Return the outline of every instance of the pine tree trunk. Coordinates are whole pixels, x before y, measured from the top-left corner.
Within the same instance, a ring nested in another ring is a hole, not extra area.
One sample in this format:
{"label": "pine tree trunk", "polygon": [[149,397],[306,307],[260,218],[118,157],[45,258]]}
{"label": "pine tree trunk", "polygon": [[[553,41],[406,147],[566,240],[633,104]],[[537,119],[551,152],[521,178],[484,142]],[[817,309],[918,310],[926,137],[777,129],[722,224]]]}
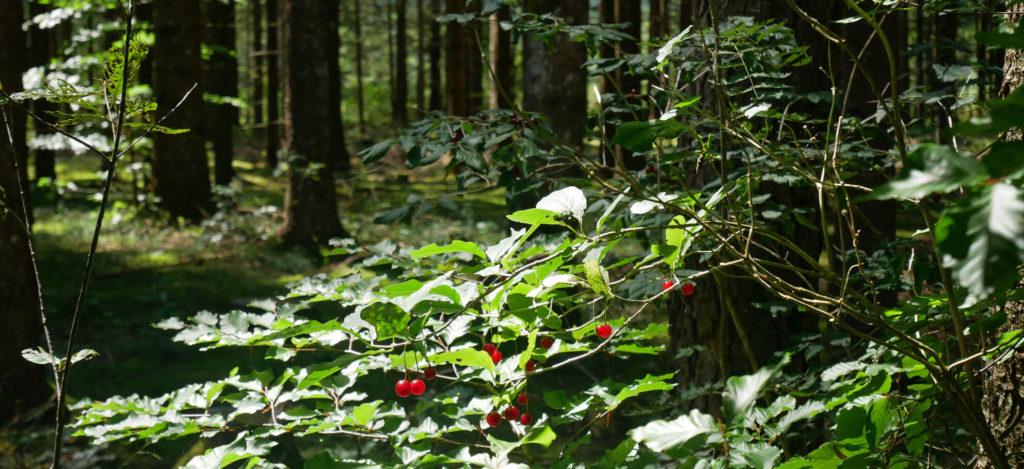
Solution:
{"label": "pine tree trunk", "polygon": [[425,56],[424,11],[423,0],[416,0],[417,14],[417,22],[416,26],[417,34],[417,51],[416,55],[417,61],[416,84],[416,115],[421,118],[425,113],[426,99],[425,95],[426,89],[426,69]]}
{"label": "pine tree trunk", "polygon": [[[168,116],[163,125],[173,128],[191,128],[189,132],[176,135],[155,134],[153,138],[153,190],[160,200],[160,205],[173,216],[180,216],[194,221],[202,218],[211,208],[211,194],[208,164],[202,135],[203,109],[203,88],[199,85],[176,111]],[[154,61],[154,88],[159,112],[167,112],[175,106],[194,84],[202,81],[201,35],[195,33],[202,28],[199,0],[181,0],[174,2],[155,2],[153,7],[155,42],[151,50]]]}
{"label": "pine tree trunk", "polygon": [[489,107],[493,109],[503,108],[508,109],[512,107],[514,98],[513,61],[510,32],[501,27],[501,23],[509,21],[511,17],[509,7],[503,5],[498,11],[492,14],[489,24],[490,28],[489,34],[491,67],[494,72],[494,77],[491,77],[491,90],[489,102]]}
{"label": "pine tree trunk", "polygon": [[357,101],[358,123],[360,135],[366,136],[366,126],[364,114],[363,68],[363,61],[362,42],[361,23],[360,0],[353,0],[354,11],[355,52],[357,88]]}
{"label": "pine tree trunk", "polygon": [[[207,43],[212,52],[207,64],[204,88],[207,93],[224,98],[235,98],[238,93],[238,62],[234,55],[235,45],[235,11],[233,2],[206,1],[207,13],[205,33]],[[219,185],[228,185],[235,174],[232,167],[233,153],[233,130],[238,121],[237,108],[231,103],[205,103],[207,116],[205,128],[207,139],[213,145],[215,169],[215,183]]]}
{"label": "pine tree trunk", "polygon": [[[522,87],[524,110],[542,113],[565,144],[575,148],[582,148],[587,102],[586,91],[587,73],[581,66],[588,58],[583,44],[571,41],[565,34],[559,34],[552,38],[553,47],[549,50],[542,39],[533,39],[530,33],[524,42]],[[527,3],[529,11],[541,14],[550,13],[562,18],[570,24],[586,24],[588,20],[588,2],[584,0],[566,0],[550,1],[534,0]]]}
{"label": "pine tree trunk", "polygon": [[266,0],[266,22],[267,44],[265,58],[267,82],[266,99],[267,116],[266,120],[265,145],[267,168],[273,170],[278,166],[278,153],[280,146],[280,74],[279,67],[281,56],[279,42],[280,20],[278,16],[280,0]]}
{"label": "pine tree trunk", "polygon": [[441,110],[444,104],[444,99],[441,72],[443,66],[441,56],[441,33],[440,24],[436,20],[441,8],[441,0],[431,0],[429,5],[430,11],[429,16],[430,20],[428,54],[430,65],[429,83],[430,95],[428,108],[431,110]]}
{"label": "pine tree trunk", "polygon": [[257,126],[263,123],[264,81],[263,71],[266,58],[262,37],[263,33],[263,21],[262,0],[250,0],[252,4],[252,66],[251,70],[252,76],[252,123]]}
{"label": "pine tree trunk", "polygon": [[[1003,451],[1007,455],[1011,467],[1024,467],[1024,380],[1024,350],[1018,348],[1005,361],[988,369],[981,377],[982,387],[982,411]],[[1024,83],[1024,51],[1016,49],[1006,49],[1003,72],[1004,76],[1000,94],[1007,95]],[[1006,305],[1005,310],[1008,319],[996,332],[995,337],[1007,332],[1024,329],[1024,301],[1016,301]],[[1016,24],[1024,14],[1024,4],[1017,4],[1010,7],[1010,13],[1006,18],[1007,24]],[[975,469],[987,469],[995,467],[982,451]],[[1007,135],[1007,139],[1022,140],[1021,129],[1014,129]]]}
{"label": "pine tree trunk", "polygon": [[[483,60],[481,54],[481,44],[478,40],[481,36],[481,24],[476,22],[472,22],[461,28],[466,57],[467,105],[466,115],[473,114],[484,108],[485,100],[483,89]],[[480,1],[467,5],[467,12],[478,14],[481,7]]]}
{"label": "pine tree trunk", "polygon": [[[464,39],[464,27],[453,21],[446,24],[445,28],[446,32],[445,62],[446,66],[445,77],[446,85],[447,111],[449,115],[458,116],[464,116],[468,114],[468,72],[466,56],[467,45]],[[465,12],[465,3],[461,0],[447,0],[446,14],[459,14]]]}
{"label": "pine tree trunk", "polygon": [[[42,74],[46,73],[45,68],[50,58],[56,55],[55,29],[43,29],[33,24],[30,34],[30,67],[43,67]],[[55,163],[55,151],[43,148],[33,150],[36,181],[42,178],[56,179]],[[58,109],[58,105],[42,99],[32,101],[32,109],[35,114],[51,121],[50,113]],[[51,6],[30,1],[30,16],[34,17],[52,10]],[[33,122],[36,137],[43,137],[53,134],[52,130],[47,126],[37,122]]]}
{"label": "pine tree trunk", "polygon": [[327,62],[328,72],[329,100],[327,104],[328,108],[330,133],[331,138],[330,151],[331,159],[333,164],[332,171],[347,171],[351,169],[350,155],[346,146],[344,128],[342,118],[341,72],[339,61],[339,52],[340,44],[338,15],[339,11],[337,4],[331,4],[327,9],[327,26],[324,31],[327,48],[328,58]]}
{"label": "pine tree trunk", "polygon": [[407,67],[408,53],[406,23],[406,0],[396,0],[395,35],[395,83],[392,113],[393,125],[397,128],[404,127],[407,123],[408,86]]}
{"label": "pine tree trunk", "polygon": [[[44,368],[22,359],[21,350],[39,345],[40,322],[34,277],[25,228],[22,222],[29,214],[23,211],[19,194],[18,179],[27,192],[28,182],[26,171],[27,151],[25,143],[25,115],[21,112],[3,105],[0,127],[3,136],[0,140],[0,237],[0,325],[0,391],[0,422],[4,422],[45,400],[48,394],[44,386]],[[0,82],[7,94],[22,91],[21,74],[26,70],[25,39],[21,26],[25,19],[21,2],[0,2],[0,69]],[[10,118],[14,152],[4,124]],[[20,171],[14,169],[15,158]],[[26,201],[30,213],[32,206]]]}
{"label": "pine tree trunk", "polygon": [[349,236],[340,224],[332,169],[331,140],[328,107],[324,105],[330,98],[328,62],[338,53],[332,50],[323,31],[329,28],[329,15],[337,9],[322,0],[283,0],[282,5],[284,68],[284,146],[290,157],[285,202],[285,221],[279,233],[283,241],[287,244],[312,248],[326,245],[331,238]]}

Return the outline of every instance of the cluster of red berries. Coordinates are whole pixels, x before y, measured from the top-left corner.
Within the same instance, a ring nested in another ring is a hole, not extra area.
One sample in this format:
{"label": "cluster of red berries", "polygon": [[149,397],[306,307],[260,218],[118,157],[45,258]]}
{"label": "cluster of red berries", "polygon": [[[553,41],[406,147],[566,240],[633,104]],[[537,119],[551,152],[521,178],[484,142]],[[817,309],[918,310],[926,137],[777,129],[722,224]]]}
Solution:
{"label": "cluster of red berries", "polygon": [[[509,405],[503,412],[505,419],[511,422],[518,420],[522,425],[530,425],[533,421],[533,416],[527,411],[521,413],[518,407],[514,405]],[[487,424],[491,427],[495,427],[501,424],[502,416],[498,411],[493,411],[487,414],[486,419]],[[529,400],[529,395],[522,392],[518,394],[516,399],[519,404],[525,406]]]}
{"label": "cluster of red berries", "polygon": [[492,360],[494,364],[498,364],[503,357],[502,353],[498,350],[494,344],[488,343],[483,346],[483,351],[489,355]]}
{"label": "cluster of red berries", "polygon": [[410,394],[418,396],[425,392],[425,385],[424,380],[430,381],[436,377],[436,369],[433,367],[429,367],[423,370],[423,380],[416,378],[410,381],[406,378],[400,379],[395,385],[395,393],[400,397],[408,397]]}
{"label": "cluster of red berries", "polygon": [[[691,282],[687,282],[681,285],[680,289],[684,296],[688,296],[692,295],[695,291],[695,285]],[[668,290],[674,287],[675,283],[670,280],[665,280],[663,284],[663,290]]]}

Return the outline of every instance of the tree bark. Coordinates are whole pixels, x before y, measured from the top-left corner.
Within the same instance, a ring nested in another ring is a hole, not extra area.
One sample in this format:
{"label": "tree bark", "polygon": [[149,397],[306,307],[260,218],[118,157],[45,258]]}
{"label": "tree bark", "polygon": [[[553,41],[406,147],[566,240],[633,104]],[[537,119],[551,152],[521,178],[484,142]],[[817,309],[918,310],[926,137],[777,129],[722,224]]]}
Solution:
{"label": "tree bark", "polygon": [[417,51],[416,56],[417,60],[416,83],[416,113],[417,117],[421,117],[425,114],[426,96],[425,98],[426,86],[426,77],[425,46],[424,41],[425,37],[424,30],[424,8],[423,4],[424,0],[416,0],[417,14],[417,22],[416,26],[417,36]]}
{"label": "tree bark", "polygon": [[333,171],[347,171],[351,169],[350,155],[346,146],[344,128],[342,118],[341,72],[339,61],[339,51],[340,45],[338,12],[339,8],[337,4],[331,4],[327,9],[327,26],[324,31],[327,48],[328,58],[327,62],[328,72],[329,100],[327,103],[329,112],[330,152],[333,164]]}
{"label": "tree bark", "polygon": [[265,10],[266,18],[267,45],[265,58],[267,82],[266,99],[267,116],[266,120],[265,147],[267,167],[272,170],[276,168],[279,162],[278,153],[280,146],[280,76],[279,65],[281,56],[279,44],[280,21],[278,15],[280,0],[266,0]]}
{"label": "tree bark", "polygon": [[437,17],[441,9],[441,0],[430,0],[430,9],[429,16],[430,20],[428,52],[430,65],[429,84],[430,93],[429,104],[429,109],[433,111],[442,109],[444,101],[442,86],[441,70],[443,66],[441,56],[441,32],[440,23],[437,22]]}
{"label": "tree bark", "polygon": [[[0,120],[0,197],[0,291],[0,357],[0,399],[0,422],[5,422],[46,399],[43,377],[44,368],[22,359],[21,350],[39,345],[40,323],[33,267],[27,242],[28,235],[22,222],[30,215],[31,207],[26,199],[29,213],[23,211],[17,181],[27,190],[27,151],[25,143],[25,114],[2,105]],[[7,94],[22,91],[21,74],[26,70],[25,39],[21,26],[25,19],[21,2],[0,2],[0,69],[0,83]],[[8,141],[5,123],[9,119],[14,142]],[[19,172],[13,168],[17,159]]]}
{"label": "tree bark", "polygon": [[328,108],[322,104],[330,99],[328,62],[337,52],[332,50],[323,31],[328,28],[329,16],[337,8],[319,0],[284,0],[282,5],[284,68],[284,146],[290,156],[285,203],[285,222],[279,233],[284,243],[311,248],[326,245],[331,238],[348,236],[339,221],[330,150],[331,140]]}
{"label": "tree bark", "polygon": [[395,83],[392,113],[392,123],[397,128],[404,127],[407,123],[408,86],[407,67],[408,53],[406,23],[406,0],[396,0],[395,35]]}
{"label": "tree bark", "polygon": [[366,126],[364,114],[363,68],[363,59],[362,44],[361,23],[360,0],[353,0],[354,12],[355,54],[357,82],[357,101],[358,123],[360,135],[366,136]]}
{"label": "tree bark", "polygon": [[[234,2],[206,1],[207,15],[205,33],[207,43],[212,52],[207,64],[204,88],[207,93],[223,98],[235,98],[238,94],[238,63],[234,54],[235,48],[235,13]],[[222,102],[220,103],[205,103],[207,116],[205,129],[208,141],[212,143],[215,167],[215,183],[219,185],[229,184],[235,173],[232,167],[233,153],[233,132],[238,120],[238,111],[234,104]]]}
{"label": "tree bark", "polygon": [[[1024,350],[1018,348],[1004,362],[989,368],[981,378],[982,386],[982,411],[1003,451],[1007,456],[1011,467],[1024,467],[1024,381]],[[1004,77],[1000,93],[1005,96],[1024,83],[1024,51],[1016,49],[1007,49],[1003,66]],[[995,337],[1007,332],[1024,329],[1024,301],[1016,301],[1006,305],[1007,320],[996,332]],[[1024,14],[1024,4],[1017,3],[1009,8],[1011,13],[1005,17],[1008,24],[1016,24]],[[988,469],[996,466],[981,452],[975,469]],[[1021,129],[1015,129],[1007,135],[1007,139],[1022,140]]]}
{"label": "tree bark", "polygon": [[[478,40],[481,36],[481,24],[477,22],[472,22],[462,28],[462,38],[466,55],[467,87],[467,115],[476,113],[485,107],[485,99],[483,89],[483,70],[484,66],[481,51],[482,44]],[[467,6],[469,13],[478,14],[481,8],[481,2],[473,2]]]}
{"label": "tree bark", "polygon": [[[588,59],[584,44],[572,41],[564,34],[558,34],[552,38],[552,49],[547,49],[544,39],[534,39],[530,33],[524,42],[522,91],[524,110],[541,113],[552,123],[561,140],[570,146],[578,149],[582,147],[585,119],[587,111],[586,89],[587,75],[581,65]],[[588,2],[584,0],[568,0],[548,1],[534,0],[527,3],[529,11],[540,14],[550,13],[562,18],[569,24],[586,24],[588,19]]]}
{"label": "tree bark", "polygon": [[263,21],[262,0],[251,0],[252,6],[252,35],[253,65],[251,70],[252,76],[252,107],[253,111],[252,121],[255,126],[263,123],[264,79],[263,72],[266,59],[266,51],[264,50],[262,37],[263,33]]}
{"label": "tree bark", "polygon": [[[45,78],[46,68],[50,58],[56,55],[55,33],[53,29],[43,29],[36,25],[32,25],[30,32],[30,67],[41,67],[40,72]],[[56,179],[55,163],[55,151],[43,148],[33,150],[36,181],[43,178]],[[50,119],[50,113],[58,109],[58,105],[42,99],[32,101],[32,109],[35,114],[44,118]],[[53,7],[35,2],[30,2],[30,13],[31,17],[49,12]],[[33,122],[34,131],[37,137],[50,135],[54,132],[48,127],[37,122]]]}
{"label": "tree bark", "polygon": [[495,76],[490,77],[491,85],[491,90],[489,102],[489,107],[493,109],[503,108],[507,109],[512,108],[514,96],[513,61],[510,32],[501,27],[501,23],[509,21],[511,17],[509,8],[506,4],[491,16],[489,24],[490,28],[489,39],[491,67]]}
{"label": "tree bark", "polygon": [[[448,115],[459,116],[467,115],[469,111],[468,90],[468,66],[466,54],[467,46],[465,40],[464,27],[453,21],[446,24],[445,71],[447,106]],[[447,0],[446,14],[459,14],[465,12],[465,3],[461,0]]]}
{"label": "tree bark", "polygon": [[[200,219],[210,210],[211,194],[208,164],[202,136],[203,108],[203,90],[200,85],[162,124],[172,128],[192,128],[189,132],[177,135],[154,134],[153,177],[154,192],[160,199],[160,205],[173,216],[180,216],[195,221]],[[155,42],[151,50],[154,61],[154,88],[159,111],[166,112],[173,108],[193,85],[202,81],[201,35],[195,33],[202,28],[199,0],[180,0],[176,2],[155,2],[153,7]]]}

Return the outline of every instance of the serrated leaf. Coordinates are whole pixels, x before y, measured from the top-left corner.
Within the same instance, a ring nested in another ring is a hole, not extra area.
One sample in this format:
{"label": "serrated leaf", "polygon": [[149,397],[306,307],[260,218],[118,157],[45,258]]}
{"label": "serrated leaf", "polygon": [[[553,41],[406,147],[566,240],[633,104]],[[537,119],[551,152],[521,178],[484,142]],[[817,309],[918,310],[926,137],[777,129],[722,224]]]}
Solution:
{"label": "serrated leaf", "polygon": [[465,252],[470,253],[482,259],[486,259],[486,255],[482,249],[475,243],[458,240],[454,240],[449,244],[445,246],[439,246],[436,244],[431,244],[420,249],[410,253],[414,259],[419,259],[444,253],[457,252]]}
{"label": "serrated leaf", "polygon": [[536,208],[517,211],[506,216],[509,220],[529,225],[556,225],[567,226],[564,222],[557,220],[558,213],[549,210]]}
{"label": "serrated leaf", "polygon": [[669,421],[657,420],[640,427],[634,429],[630,432],[632,439],[643,443],[654,451],[661,452],[685,443],[693,438],[718,431],[713,417],[696,409],[692,409],[689,414],[685,414]]}
{"label": "serrated leaf", "polygon": [[743,442],[733,445],[733,454],[750,467],[757,469],[771,469],[775,467],[775,462],[782,453],[782,449],[770,445],[766,443],[750,443]]}
{"label": "serrated leaf", "polygon": [[923,197],[935,192],[944,193],[954,190],[962,186],[968,186],[985,181],[988,177],[985,167],[975,159],[958,153],[949,146],[928,144],[908,155],[906,166],[897,178],[876,188],[863,199],[885,199],[898,197],[915,199]]}
{"label": "serrated leaf", "polygon": [[584,267],[588,283],[594,291],[604,296],[609,296],[609,277],[607,271],[603,269],[597,259],[587,259],[584,263]]}
{"label": "serrated leaf", "polygon": [[435,364],[452,363],[460,366],[477,367],[484,368],[492,372],[494,371],[494,363],[490,356],[484,351],[468,348],[450,352],[445,352],[433,355],[429,357],[429,361]]}
{"label": "serrated leaf", "polygon": [[522,439],[521,444],[534,444],[547,447],[557,438],[557,434],[547,425],[543,427],[533,429]]}
{"label": "serrated leaf", "polygon": [[387,154],[391,147],[395,142],[391,139],[383,141],[361,151],[357,154],[362,160],[363,164],[371,163],[381,159]]}
{"label": "serrated leaf", "polygon": [[364,307],[360,312],[360,317],[372,326],[376,332],[376,339],[381,340],[393,337],[400,337],[404,335],[406,328],[411,316],[400,309],[397,305],[389,303],[374,303]]}
{"label": "serrated leaf", "polygon": [[727,379],[726,390],[723,394],[723,417],[728,424],[732,425],[742,420],[764,387],[779,371],[788,361],[788,354],[785,359],[772,367],[764,367],[752,374],[738,377],[734,376]]}
{"label": "serrated leaf", "polygon": [[677,137],[685,131],[687,127],[675,120],[654,120],[646,122],[627,121],[618,128],[612,142],[616,145],[620,145],[633,152],[642,153],[649,151],[653,148],[653,142],[659,138],[671,139]]}
{"label": "serrated leaf", "polygon": [[587,201],[583,191],[574,186],[570,186],[551,193],[544,197],[536,204],[536,208],[553,212],[559,215],[570,215],[581,221],[587,207]]}
{"label": "serrated leaf", "polygon": [[672,378],[676,374],[670,373],[657,376],[648,375],[623,389],[615,396],[614,402],[607,407],[612,408],[616,407],[625,400],[643,393],[657,391],[669,391],[673,389],[676,384],[667,382],[666,381]]}

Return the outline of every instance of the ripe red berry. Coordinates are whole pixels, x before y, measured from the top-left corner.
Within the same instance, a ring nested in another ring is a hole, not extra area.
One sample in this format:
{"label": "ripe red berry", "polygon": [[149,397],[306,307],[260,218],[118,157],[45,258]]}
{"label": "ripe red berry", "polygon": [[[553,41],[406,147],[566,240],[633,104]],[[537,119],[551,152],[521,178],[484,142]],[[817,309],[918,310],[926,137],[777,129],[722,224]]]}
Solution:
{"label": "ripe red berry", "polygon": [[498,364],[501,360],[503,356],[501,352],[496,350],[490,355],[492,360],[494,364]]}
{"label": "ripe red berry", "polygon": [[531,360],[526,363],[524,368],[526,372],[532,372],[535,370],[536,366],[535,362]]}
{"label": "ripe red berry", "polygon": [[541,338],[540,342],[540,346],[545,349],[550,349],[553,344],[553,339],[550,337],[545,336]]}
{"label": "ripe red berry", "polygon": [[398,396],[402,397],[406,397],[410,395],[411,391],[411,386],[410,382],[403,378],[396,383],[395,388],[395,392]]}
{"label": "ripe red berry", "polygon": [[416,395],[421,395],[425,390],[425,386],[424,382],[417,378],[409,383],[409,387],[411,394]]}
{"label": "ripe red berry", "polygon": [[681,286],[681,290],[683,294],[683,295],[688,296],[693,294],[695,290],[695,288],[694,284],[690,282],[686,282]]}
{"label": "ripe red berry", "polygon": [[436,369],[433,367],[429,367],[423,370],[423,379],[426,380],[431,380],[435,378],[436,376]]}
{"label": "ripe red berry", "polygon": [[526,405],[529,400],[529,395],[522,392],[518,394],[517,398],[517,402],[521,405]]}
{"label": "ripe red berry", "polygon": [[520,418],[521,425],[522,424],[527,426],[531,424],[533,419],[531,414],[529,413],[523,413]]}
{"label": "ripe red berry", "polygon": [[595,331],[598,336],[605,339],[611,336],[612,332],[612,327],[607,324],[602,324],[597,326]]}
{"label": "ripe red berry", "polygon": [[664,290],[668,290],[672,288],[675,284],[672,280],[665,280],[662,285],[663,289]]}
{"label": "ripe red berry", "polygon": [[489,426],[493,427],[498,426],[501,422],[501,415],[497,412],[491,412],[486,416],[486,420]]}
{"label": "ripe red berry", "polygon": [[489,355],[493,355],[496,350],[497,350],[495,345],[490,343],[483,345],[483,351]]}
{"label": "ripe red berry", "polygon": [[513,406],[509,406],[504,412],[505,418],[510,421],[516,421],[519,417],[520,413],[517,407]]}

